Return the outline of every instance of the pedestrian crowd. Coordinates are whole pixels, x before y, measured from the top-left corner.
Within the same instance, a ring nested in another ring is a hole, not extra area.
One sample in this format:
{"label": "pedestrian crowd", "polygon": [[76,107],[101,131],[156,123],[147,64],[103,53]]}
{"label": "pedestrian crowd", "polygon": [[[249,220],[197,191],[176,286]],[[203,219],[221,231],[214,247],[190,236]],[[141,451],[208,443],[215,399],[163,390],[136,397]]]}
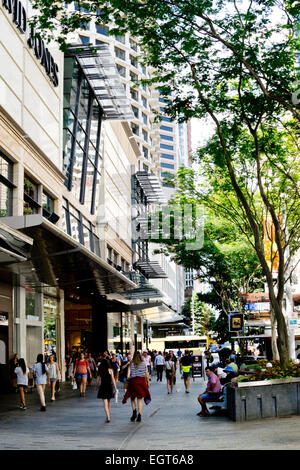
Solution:
{"label": "pedestrian crowd", "polygon": [[[167,351],[143,351],[127,352],[123,354],[119,351],[115,353],[106,351],[96,354],[94,358],[92,353],[83,351],[66,354],[65,371],[67,380],[71,383],[74,390],[79,390],[79,397],[86,397],[86,387],[92,387],[92,379],[96,379],[94,390],[98,392],[97,398],[102,399],[107,423],[111,421],[111,399],[118,401],[119,390],[117,386],[118,382],[122,383],[124,394],[122,401],[124,405],[130,397],[132,412],[131,421],[140,422],[142,418],[143,402],[147,405],[151,402],[150,385],[151,379],[156,375],[157,382],[161,382],[165,371],[167,394],[172,394],[176,383],[176,374],[178,369],[184,382],[185,393],[189,393],[190,383],[195,358],[189,350],[183,352],[179,349],[175,354],[173,350]],[[43,354],[38,354],[36,361],[32,366],[31,375],[24,359],[15,355],[11,362],[11,376],[15,382],[20,396],[20,409],[26,410],[25,392],[32,380],[36,386],[41,406],[41,411],[46,411],[45,388],[49,385],[52,404],[56,399],[56,395],[60,390],[60,381],[62,377],[62,372],[54,354],[47,357],[45,362]],[[213,358],[206,350],[205,354],[206,362],[205,374],[207,378],[206,390],[197,397],[202,410],[197,414],[202,417],[210,415],[206,403],[223,401],[226,407],[227,386],[237,375],[243,371],[243,364],[239,368],[236,362],[236,357],[234,353],[224,363],[210,364]]]}

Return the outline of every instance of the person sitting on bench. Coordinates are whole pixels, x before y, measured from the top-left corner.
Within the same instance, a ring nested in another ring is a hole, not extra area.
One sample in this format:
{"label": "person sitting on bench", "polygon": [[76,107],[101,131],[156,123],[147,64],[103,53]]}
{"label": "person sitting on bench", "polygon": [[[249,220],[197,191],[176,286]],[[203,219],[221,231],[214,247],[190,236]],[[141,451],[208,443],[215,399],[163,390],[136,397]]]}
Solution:
{"label": "person sitting on bench", "polygon": [[208,381],[206,389],[204,393],[199,395],[198,401],[202,408],[200,412],[196,414],[199,416],[210,416],[209,412],[206,405],[207,402],[213,402],[218,401],[221,394],[221,385],[220,380],[217,376],[213,371],[213,367],[209,366],[205,369],[206,376],[208,377]]}

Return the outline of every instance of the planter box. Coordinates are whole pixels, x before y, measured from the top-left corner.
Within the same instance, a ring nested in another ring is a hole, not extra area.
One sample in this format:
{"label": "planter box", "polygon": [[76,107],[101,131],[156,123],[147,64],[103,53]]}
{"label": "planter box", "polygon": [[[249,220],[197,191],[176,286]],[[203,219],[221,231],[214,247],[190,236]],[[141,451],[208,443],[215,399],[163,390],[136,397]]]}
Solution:
{"label": "planter box", "polygon": [[238,383],[238,387],[230,386],[227,387],[227,406],[229,418],[238,422],[257,419],[283,417],[296,414],[300,414],[300,378],[285,379],[267,380],[253,382],[246,382]]}

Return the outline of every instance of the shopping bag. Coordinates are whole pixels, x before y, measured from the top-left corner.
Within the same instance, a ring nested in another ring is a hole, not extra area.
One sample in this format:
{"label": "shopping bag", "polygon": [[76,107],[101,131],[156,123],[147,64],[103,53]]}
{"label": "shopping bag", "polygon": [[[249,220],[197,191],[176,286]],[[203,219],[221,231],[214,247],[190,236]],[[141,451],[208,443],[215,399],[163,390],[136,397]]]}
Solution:
{"label": "shopping bag", "polygon": [[72,385],[72,389],[75,390],[77,390],[78,386],[77,388],[77,384],[76,380],[74,380]]}

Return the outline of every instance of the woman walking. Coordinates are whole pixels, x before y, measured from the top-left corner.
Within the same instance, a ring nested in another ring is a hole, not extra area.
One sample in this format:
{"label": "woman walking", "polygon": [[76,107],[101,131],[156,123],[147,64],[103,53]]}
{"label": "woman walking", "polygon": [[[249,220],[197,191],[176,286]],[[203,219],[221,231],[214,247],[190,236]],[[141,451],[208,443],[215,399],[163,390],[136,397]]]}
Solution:
{"label": "woman walking", "polygon": [[90,367],[91,374],[88,379],[88,386],[91,386],[92,384],[92,379],[94,375],[96,372],[96,367],[97,369],[96,363],[94,358],[93,358],[91,353],[88,353],[88,357],[87,360],[89,364],[89,369]]}
{"label": "woman walking", "polygon": [[[128,387],[126,391],[125,395],[122,401],[123,404],[127,402],[127,401],[130,396],[132,409],[133,413],[130,419],[132,422],[136,420],[140,423],[142,414],[143,404],[143,398],[146,404],[146,405],[150,403],[151,399],[149,388],[149,376],[148,372],[147,367],[140,352],[136,351],[131,362],[129,371],[130,375],[128,382]],[[137,406],[136,403],[136,398],[137,400]]]}
{"label": "woman walking", "polygon": [[80,390],[80,397],[84,397],[85,396],[87,380],[88,374],[91,378],[92,375],[90,369],[89,364],[87,360],[85,360],[85,356],[83,352],[80,353],[80,358],[76,360],[74,370],[74,375],[79,384]]}
{"label": "woman walking", "polygon": [[59,367],[57,363],[55,361],[54,355],[50,355],[49,359],[48,368],[49,376],[50,380],[51,394],[51,402],[54,402],[55,400],[56,383],[58,379],[59,375]]}
{"label": "woman walking", "polygon": [[[173,388],[175,372],[175,367],[174,363],[171,359],[171,355],[167,355],[166,358],[165,366],[166,372],[167,390],[168,394],[173,393]],[[171,389],[171,393],[170,391]]]}
{"label": "woman walking", "polygon": [[48,369],[46,364],[44,361],[43,354],[39,354],[37,357],[37,362],[33,365],[32,369],[33,375],[39,396],[41,404],[41,411],[46,411],[45,396],[44,392],[46,384],[50,385],[50,379]]}
{"label": "woman walking", "polygon": [[111,359],[111,363],[114,375],[115,382],[116,381],[118,381],[120,366],[120,362],[116,354],[112,354]]}
{"label": "woman walking", "polygon": [[20,358],[18,362],[18,366],[15,368],[14,373],[16,374],[17,378],[17,386],[19,391],[20,397],[20,409],[25,410],[27,409],[25,401],[25,391],[28,385],[29,370],[25,363],[24,359]]}
{"label": "woman walking", "polygon": [[97,398],[102,399],[103,401],[104,408],[106,415],[106,419],[105,423],[109,423],[110,421],[111,404],[110,400],[114,397],[115,393],[119,393],[118,392],[111,363],[110,359],[106,359],[101,355],[100,364],[98,370],[98,376],[96,381],[95,390],[96,391],[101,378],[101,383],[98,391]]}

